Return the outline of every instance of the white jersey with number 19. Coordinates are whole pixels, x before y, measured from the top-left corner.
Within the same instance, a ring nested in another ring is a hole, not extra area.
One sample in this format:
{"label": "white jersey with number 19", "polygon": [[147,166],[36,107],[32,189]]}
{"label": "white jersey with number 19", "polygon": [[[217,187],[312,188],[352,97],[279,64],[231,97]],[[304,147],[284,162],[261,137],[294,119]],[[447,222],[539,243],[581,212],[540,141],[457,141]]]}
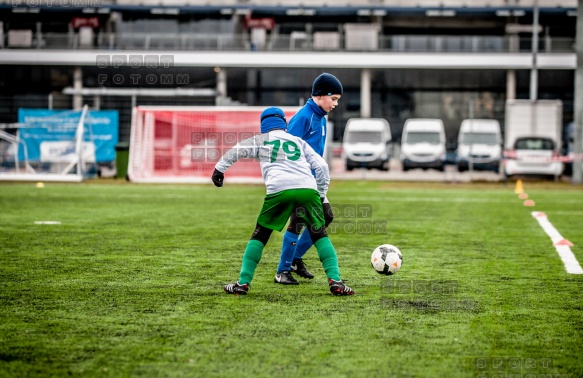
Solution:
{"label": "white jersey with number 19", "polygon": [[[304,188],[317,190],[322,199],[326,196],[330,180],[328,166],[324,159],[313,150],[305,141],[282,130],[272,130],[272,131],[246,139],[238,143],[223,155],[215,167],[219,171],[224,173],[228,168],[241,158],[254,158],[259,160],[267,194],[275,193],[289,189],[299,189]],[[311,171],[315,171],[315,178]]]}

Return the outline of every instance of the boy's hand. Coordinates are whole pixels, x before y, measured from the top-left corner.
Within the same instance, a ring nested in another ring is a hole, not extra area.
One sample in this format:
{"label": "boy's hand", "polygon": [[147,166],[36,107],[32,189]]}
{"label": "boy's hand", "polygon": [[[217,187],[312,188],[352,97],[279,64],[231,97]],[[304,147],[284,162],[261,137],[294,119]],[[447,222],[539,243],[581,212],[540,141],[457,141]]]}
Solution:
{"label": "boy's hand", "polygon": [[211,178],[213,182],[216,187],[221,187],[223,186],[224,174],[216,169],[215,168]]}

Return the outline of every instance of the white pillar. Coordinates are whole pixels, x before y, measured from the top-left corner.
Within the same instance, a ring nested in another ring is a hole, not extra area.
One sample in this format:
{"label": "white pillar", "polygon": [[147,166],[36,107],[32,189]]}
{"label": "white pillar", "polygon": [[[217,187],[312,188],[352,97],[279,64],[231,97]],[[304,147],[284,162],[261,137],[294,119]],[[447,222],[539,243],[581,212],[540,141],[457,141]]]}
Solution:
{"label": "white pillar", "polygon": [[537,101],[538,89],[538,70],[537,66],[538,44],[538,29],[539,13],[538,0],[534,0],[533,20],[532,33],[532,64],[530,80],[530,101]]}
{"label": "white pillar", "polygon": [[583,152],[583,0],[578,1],[576,36],[575,51],[576,49],[577,62],[575,76],[574,111],[574,140],[573,151],[576,157],[573,163],[572,182],[575,184],[583,184],[583,159],[580,157]]}
{"label": "white pillar", "polygon": [[217,74],[217,88],[218,96],[223,97],[227,97],[227,72],[224,68],[216,67],[215,66],[215,71]]}
{"label": "white pillar", "polygon": [[[75,90],[80,90],[83,88],[82,79],[82,71],[81,67],[77,66],[74,68],[73,79],[73,86]],[[76,110],[81,110],[83,106],[83,98],[81,94],[74,94],[73,97],[73,109]]]}
{"label": "white pillar", "polygon": [[515,70],[507,70],[506,81],[506,99],[508,100],[517,98],[516,97],[516,74]]}
{"label": "white pillar", "polygon": [[371,118],[371,73],[370,69],[362,69],[361,74],[360,102],[361,107],[360,108],[360,118]]}

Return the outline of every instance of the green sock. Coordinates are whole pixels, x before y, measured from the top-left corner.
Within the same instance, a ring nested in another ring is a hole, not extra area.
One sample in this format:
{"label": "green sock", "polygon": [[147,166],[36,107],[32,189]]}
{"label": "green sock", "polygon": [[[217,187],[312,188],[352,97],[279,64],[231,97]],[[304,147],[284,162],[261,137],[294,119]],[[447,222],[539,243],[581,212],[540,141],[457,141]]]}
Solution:
{"label": "green sock", "polygon": [[336,252],[329,238],[330,237],[323,237],[314,244],[318,252],[319,258],[322,264],[327,277],[332,279],[336,281],[340,280],[340,272]]}
{"label": "green sock", "polygon": [[264,244],[258,241],[253,239],[248,242],[245,250],[242,261],[242,266],[239,278],[239,284],[249,284],[253,278],[255,270],[261,258],[263,249],[264,249]]}

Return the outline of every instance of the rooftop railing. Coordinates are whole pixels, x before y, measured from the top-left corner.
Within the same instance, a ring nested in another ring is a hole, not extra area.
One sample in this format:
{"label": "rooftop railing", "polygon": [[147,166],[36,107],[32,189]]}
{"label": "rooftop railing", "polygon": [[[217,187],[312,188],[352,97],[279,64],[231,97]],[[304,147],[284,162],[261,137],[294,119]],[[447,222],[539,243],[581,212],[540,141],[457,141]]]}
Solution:
{"label": "rooftop railing", "polygon": [[[453,52],[460,53],[507,52],[528,52],[532,49],[531,38],[519,36],[474,36],[462,35],[458,36],[446,35],[381,35],[372,40],[368,37],[361,41],[349,40],[339,33],[317,33],[311,34],[296,32],[288,35],[278,34],[268,35],[263,39],[253,39],[248,34],[227,34],[205,33],[190,34],[160,33],[123,33],[118,34],[98,33],[87,38],[75,33],[36,33],[15,43],[6,36],[0,35],[0,48],[74,49],[121,50],[190,50],[213,51],[337,51],[402,52]],[[575,38],[543,36],[539,38],[539,53],[574,53]]]}

